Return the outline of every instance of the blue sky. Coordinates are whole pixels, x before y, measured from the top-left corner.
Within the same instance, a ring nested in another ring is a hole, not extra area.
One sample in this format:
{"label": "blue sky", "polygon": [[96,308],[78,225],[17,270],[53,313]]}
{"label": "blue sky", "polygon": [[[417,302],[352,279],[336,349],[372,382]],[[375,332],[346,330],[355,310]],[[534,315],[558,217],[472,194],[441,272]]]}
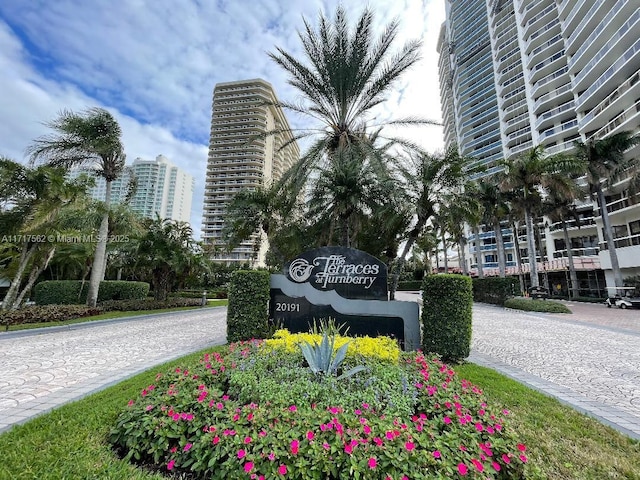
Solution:
{"label": "blue sky", "polygon": [[[280,100],[295,101],[298,95],[286,82],[287,76],[266,54],[278,47],[295,54],[301,52],[297,32],[302,26],[302,16],[314,23],[320,10],[332,15],[338,0],[90,0],[1,0],[0,6],[0,154],[23,162],[25,149],[33,139],[48,132],[42,123],[52,119],[63,109],[82,110],[88,107],[99,106],[109,109],[121,123],[128,163],[137,157],[152,159],[161,153],[196,177],[191,224],[199,237],[200,229],[213,88],[216,83],[259,77],[271,82]],[[440,25],[444,19],[444,0],[374,0],[367,3],[375,12],[379,30],[392,18],[398,18],[402,28],[397,48],[407,39],[423,38],[423,61],[404,76],[378,114],[383,117],[414,115],[440,120],[436,43]],[[436,126],[414,127],[404,135],[432,151],[442,149],[442,130]],[[361,12],[365,2],[344,0],[342,4],[354,20]],[[302,118],[287,113],[292,128],[303,125]]]}

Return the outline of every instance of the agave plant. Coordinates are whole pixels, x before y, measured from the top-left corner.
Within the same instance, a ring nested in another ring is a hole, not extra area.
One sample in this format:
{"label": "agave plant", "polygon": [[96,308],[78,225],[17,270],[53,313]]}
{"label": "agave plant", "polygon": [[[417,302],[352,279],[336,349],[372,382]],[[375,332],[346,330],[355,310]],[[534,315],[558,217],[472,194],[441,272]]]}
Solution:
{"label": "agave plant", "polygon": [[[315,342],[312,346],[308,341],[300,345],[301,351],[311,370],[315,375],[322,374],[329,377],[337,374],[338,369],[344,360],[348,348],[349,342],[340,347],[334,354],[335,336],[329,334],[325,331],[319,344]],[[341,374],[337,379],[341,379],[350,377],[359,372],[365,370],[366,367],[359,365]]]}

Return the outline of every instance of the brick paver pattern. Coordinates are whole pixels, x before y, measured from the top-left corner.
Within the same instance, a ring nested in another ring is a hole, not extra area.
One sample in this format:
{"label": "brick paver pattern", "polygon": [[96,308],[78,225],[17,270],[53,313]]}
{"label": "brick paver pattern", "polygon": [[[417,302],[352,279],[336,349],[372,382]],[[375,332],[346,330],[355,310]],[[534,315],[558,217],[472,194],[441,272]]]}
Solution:
{"label": "brick paver pattern", "polygon": [[18,335],[12,333],[0,335],[0,362],[2,373],[0,377],[0,431],[7,429],[10,425],[47,411],[58,405],[83,396],[161,363],[204,348],[211,345],[224,343],[226,334],[226,308],[208,308],[210,309],[168,314],[119,322],[108,322],[96,325],[82,324],[46,333]]}

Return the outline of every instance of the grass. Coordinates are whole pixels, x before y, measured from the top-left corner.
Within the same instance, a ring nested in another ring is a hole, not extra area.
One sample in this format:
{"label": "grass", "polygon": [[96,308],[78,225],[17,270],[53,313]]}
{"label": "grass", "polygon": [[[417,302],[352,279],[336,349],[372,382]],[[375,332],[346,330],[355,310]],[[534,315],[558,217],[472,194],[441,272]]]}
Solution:
{"label": "grass", "polygon": [[[58,322],[48,322],[34,323],[15,325],[10,325],[8,331],[24,330],[38,328],[44,328],[58,326],[63,326],[80,323],[102,320],[107,320],[151,314],[198,309],[202,307],[178,307],[176,308],[149,310],[131,311],[113,311],[94,316],[84,317]],[[223,299],[221,300],[208,300],[207,307],[226,306],[229,300]]]}
{"label": "grass", "polygon": [[471,364],[464,364],[454,368],[459,375],[482,387],[490,403],[505,405],[512,413],[510,423],[517,432],[518,436],[528,447],[527,452],[530,459],[527,478],[557,480],[569,479],[582,480],[627,479],[640,479],[640,443],[589,417],[580,413],[552,398],[539,393],[490,369]]}
{"label": "grass", "polygon": [[[120,410],[145,387],[153,382],[157,372],[196,362],[203,352],[198,352],[155,368],[77,402],[69,404],[0,435],[0,451],[4,454],[0,466],[0,478],[17,480],[79,478],[155,480],[166,478],[160,474],[135,468],[115,456],[105,439]],[[516,382],[489,369],[472,364],[463,364],[455,368],[459,375],[482,387],[489,402],[505,406],[512,412],[509,424],[528,447],[527,452],[529,458],[527,480],[565,480],[640,479],[640,442],[634,441],[612,429]]]}

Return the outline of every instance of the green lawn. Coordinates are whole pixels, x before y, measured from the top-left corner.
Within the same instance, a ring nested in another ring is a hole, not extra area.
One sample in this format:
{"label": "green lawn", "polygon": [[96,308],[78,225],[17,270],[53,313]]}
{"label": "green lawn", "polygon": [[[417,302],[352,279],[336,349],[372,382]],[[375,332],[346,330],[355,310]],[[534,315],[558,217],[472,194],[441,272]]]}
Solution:
{"label": "green lawn", "polygon": [[[98,315],[74,319],[61,322],[53,322],[33,323],[9,326],[9,331],[24,330],[29,329],[67,325],[101,320],[105,320],[160,313],[198,309],[203,307],[177,307],[177,308],[150,310],[132,311],[114,311],[105,313]],[[225,306],[228,304],[228,300],[224,299],[218,300],[208,300],[208,307]]]}
{"label": "green lawn", "polygon": [[[106,443],[105,438],[121,409],[145,387],[153,382],[156,373],[179,365],[184,366],[200,358],[200,352],[158,367],[80,401],[62,407],[0,436],[0,450],[2,457],[0,464],[0,479],[154,479],[167,478],[157,473],[139,470],[117,458]],[[491,370],[471,364],[456,367],[459,375],[481,386],[491,403],[503,405],[512,412],[511,425],[518,437],[526,443],[529,459],[527,479],[569,479],[582,480],[623,479],[640,479],[640,442],[633,441],[610,428]]]}

